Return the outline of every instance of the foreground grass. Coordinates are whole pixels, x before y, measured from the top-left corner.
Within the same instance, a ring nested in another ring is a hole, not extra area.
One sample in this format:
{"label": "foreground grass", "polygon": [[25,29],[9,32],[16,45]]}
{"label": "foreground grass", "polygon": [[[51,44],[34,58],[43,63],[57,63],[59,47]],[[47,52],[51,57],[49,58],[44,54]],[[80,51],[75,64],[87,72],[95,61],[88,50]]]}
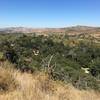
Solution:
{"label": "foreground grass", "polygon": [[[21,72],[12,68],[12,65],[7,62],[3,62],[5,63],[0,63],[0,100],[100,100],[100,93],[96,92],[92,90],[86,90],[88,91],[83,90],[79,90],[70,85],[64,85],[64,84],[60,82],[56,82],[49,79],[49,76],[45,74],[42,71],[41,73],[39,72],[32,74],[25,73],[21,73]],[[10,69],[9,67],[10,65]]]}

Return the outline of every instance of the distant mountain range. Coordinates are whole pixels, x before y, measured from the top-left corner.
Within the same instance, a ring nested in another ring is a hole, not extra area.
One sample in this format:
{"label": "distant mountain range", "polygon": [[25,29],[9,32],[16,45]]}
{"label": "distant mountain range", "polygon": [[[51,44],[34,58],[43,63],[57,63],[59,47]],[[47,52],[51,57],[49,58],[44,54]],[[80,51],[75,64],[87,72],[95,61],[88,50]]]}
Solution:
{"label": "distant mountain range", "polygon": [[34,28],[20,27],[9,27],[7,28],[0,28],[0,32],[11,33],[27,33],[40,32],[38,33],[47,32],[64,32],[65,30],[65,28]]}
{"label": "distant mountain range", "polygon": [[12,27],[4,28],[0,28],[0,33],[64,33],[74,35],[78,34],[87,33],[95,34],[100,36],[100,27],[95,27],[85,26],[81,26],[77,25],[79,26],[68,27],[60,28],[33,28],[19,27]]}

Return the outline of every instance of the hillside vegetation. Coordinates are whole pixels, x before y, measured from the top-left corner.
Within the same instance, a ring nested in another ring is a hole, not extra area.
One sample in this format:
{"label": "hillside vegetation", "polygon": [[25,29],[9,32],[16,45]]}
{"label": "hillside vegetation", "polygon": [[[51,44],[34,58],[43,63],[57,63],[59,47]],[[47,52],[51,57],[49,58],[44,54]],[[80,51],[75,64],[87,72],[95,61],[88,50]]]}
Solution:
{"label": "hillside vegetation", "polygon": [[71,85],[69,84],[65,84],[59,81],[55,81],[51,80],[47,73],[41,72],[35,72],[34,74],[30,74],[25,72],[26,73],[23,73],[18,70],[14,69],[14,65],[13,65],[7,61],[6,62],[0,63],[0,100],[99,100],[100,98],[100,93],[92,90],[86,90],[88,91],[83,90],[79,90],[75,88]]}
{"label": "hillside vegetation", "polygon": [[48,74],[50,78],[51,79],[55,81],[61,81],[66,84],[71,84],[75,87],[81,90],[85,90],[92,89],[98,91],[100,91],[100,43],[99,38],[97,39],[87,34],[88,35],[83,34],[71,36],[58,34],[49,34],[48,36],[40,35],[37,36],[34,32],[34,34],[20,34],[16,33],[18,34],[0,34],[0,61],[3,62],[7,60],[11,63],[14,64],[14,67],[22,72],[34,73],[38,71],[40,72],[44,72]]}

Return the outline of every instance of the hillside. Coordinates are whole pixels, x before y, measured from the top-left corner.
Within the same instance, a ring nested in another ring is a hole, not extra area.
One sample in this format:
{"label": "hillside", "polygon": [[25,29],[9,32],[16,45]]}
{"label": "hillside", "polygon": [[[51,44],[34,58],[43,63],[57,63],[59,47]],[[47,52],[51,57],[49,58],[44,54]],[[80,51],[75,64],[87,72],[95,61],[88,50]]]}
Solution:
{"label": "hillside", "polygon": [[13,65],[7,62],[3,62],[5,63],[0,63],[0,100],[99,100],[100,98],[100,93],[96,92],[92,90],[86,90],[88,91],[83,90],[79,90],[73,87],[72,85],[68,84],[66,85],[59,81],[57,81],[57,82],[50,79],[48,75],[42,72],[40,74],[39,72],[32,74],[25,73],[21,73],[21,72],[17,70],[12,68],[13,66]]}
{"label": "hillside", "polygon": [[[62,34],[58,34],[56,31],[55,34],[49,34],[45,36],[40,33],[40,35],[37,35],[37,33],[33,33],[29,34],[25,33],[5,33],[7,34],[1,33],[0,36],[0,100],[53,100],[86,100],[99,100],[100,94],[100,38],[95,38],[89,34],[85,33],[81,33],[78,35],[70,35],[66,34],[66,32]],[[83,26],[81,30],[85,30]],[[73,30],[76,30],[75,26]],[[79,25],[78,28],[80,28],[81,27]],[[87,29],[90,30],[90,28]]]}
{"label": "hillside", "polygon": [[14,27],[4,28],[0,28],[0,33],[31,33],[44,34],[48,34],[46,35],[54,33],[57,34],[58,33],[63,34],[74,35],[85,34],[89,34],[95,37],[100,37],[100,27],[95,27],[85,26],[81,26],[77,25],[79,26],[68,27],[60,28],[33,28],[19,27]]}
{"label": "hillside", "polygon": [[48,32],[46,33],[53,32],[64,33],[65,32],[70,34],[73,33],[73,32],[78,34],[83,33],[91,33],[95,32],[100,33],[100,27],[96,27],[86,26],[81,26],[77,25],[79,26],[68,27],[60,28],[33,28],[19,27],[12,27],[4,28],[0,28],[0,32],[11,33],[17,33],[15,32],[19,33],[19,32],[23,33],[27,33],[40,32],[38,33]]}

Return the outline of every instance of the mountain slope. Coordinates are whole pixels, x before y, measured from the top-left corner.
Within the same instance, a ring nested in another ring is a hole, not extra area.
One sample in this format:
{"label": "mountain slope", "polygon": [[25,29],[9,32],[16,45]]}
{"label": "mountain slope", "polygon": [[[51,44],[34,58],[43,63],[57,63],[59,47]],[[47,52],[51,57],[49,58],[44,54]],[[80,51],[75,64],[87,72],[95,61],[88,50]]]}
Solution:
{"label": "mountain slope", "polygon": [[[2,63],[0,63],[0,87],[1,88],[1,86],[4,86],[4,84],[8,84],[9,82],[8,88],[11,83],[15,82],[19,85],[17,87],[12,90],[9,87],[9,91],[4,89],[4,91],[1,91],[1,89],[0,90],[0,100],[100,100],[100,93],[95,92],[95,91],[90,90],[84,91],[86,90],[79,90],[70,85],[66,85],[60,82],[56,82],[50,79],[49,80],[49,76],[43,73],[40,73],[38,72],[32,75],[32,74],[25,73],[21,73],[20,71],[13,69],[9,68],[12,66],[10,63],[6,62]],[[13,86],[13,85],[14,84],[10,85]],[[13,77],[8,77],[11,76]],[[5,82],[4,80],[5,78]],[[2,73],[4,74],[1,74]]]}

